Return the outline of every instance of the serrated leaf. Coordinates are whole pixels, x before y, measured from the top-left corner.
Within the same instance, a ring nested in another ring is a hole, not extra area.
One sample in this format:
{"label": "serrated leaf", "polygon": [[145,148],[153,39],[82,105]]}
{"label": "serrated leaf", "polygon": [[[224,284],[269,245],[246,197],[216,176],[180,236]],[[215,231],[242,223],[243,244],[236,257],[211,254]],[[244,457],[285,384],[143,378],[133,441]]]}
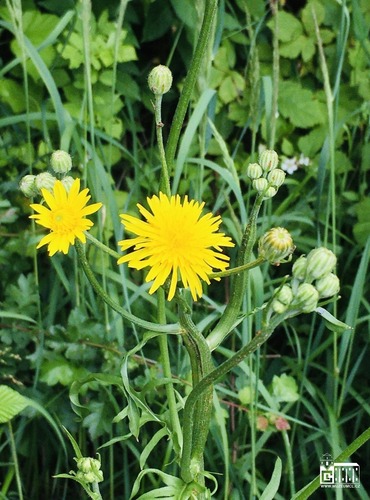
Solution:
{"label": "serrated leaf", "polygon": [[287,118],[295,126],[301,128],[309,128],[324,122],[325,118],[325,106],[317,100],[313,92],[308,89],[303,88],[300,84],[296,82],[285,81],[280,83],[279,104],[279,111],[283,117]]}
{"label": "serrated leaf", "polygon": [[309,38],[302,34],[292,42],[283,44],[280,47],[280,54],[284,57],[292,59],[296,59],[301,53],[304,61],[307,61],[311,59],[315,52],[315,44],[313,40]]}
{"label": "serrated leaf", "polygon": [[16,391],[5,385],[1,385],[0,388],[0,423],[5,423],[11,420],[15,416],[19,414],[23,409],[29,405],[28,399],[23,396]]}

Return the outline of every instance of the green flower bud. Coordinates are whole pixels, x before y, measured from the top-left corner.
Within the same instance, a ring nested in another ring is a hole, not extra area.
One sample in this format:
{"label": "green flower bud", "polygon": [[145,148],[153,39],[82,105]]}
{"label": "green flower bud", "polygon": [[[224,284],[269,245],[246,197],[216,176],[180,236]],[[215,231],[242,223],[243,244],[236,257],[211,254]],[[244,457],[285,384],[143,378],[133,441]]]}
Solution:
{"label": "green flower bud", "polygon": [[339,292],[340,286],[339,278],[333,273],[329,273],[329,274],[320,279],[315,281],[315,286],[321,298],[327,298],[335,295]]}
{"label": "green flower bud", "polygon": [[247,168],[247,172],[246,173],[249,178],[253,180],[253,179],[257,179],[261,177],[263,173],[262,169],[260,165],[256,163],[250,163]]}
{"label": "green flower bud", "polygon": [[273,264],[277,265],[283,262],[286,262],[286,258],[290,259],[295,247],[291,235],[285,228],[277,227],[278,228],[273,228],[268,231],[259,239],[258,250],[258,255]]}
{"label": "green flower bud", "polygon": [[170,70],[167,66],[159,65],[154,68],[150,71],[148,78],[148,85],[151,91],[156,95],[162,95],[168,92],[171,88],[173,79],[172,74]]}
{"label": "green flower bud", "polygon": [[293,299],[293,293],[291,287],[288,285],[284,285],[279,289],[277,290],[274,296],[275,298],[285,305],[290,305]]}
{"label": "green flower bud", "polygon": [[262,178],[255,179],[252,184],[254,189],[255,189],[260,193],[264,192],[268,187],[268,181],[264,178],[260,177]]}
{"label": "green flower bud", "polygon": [[70,171],[72,167],[72,160],[70,155],[66,152],[62,150],[57,150],[52,153],[50,161],[50,164],[55,173],[66,173]]}
{"label": "green flower bud", "polygon": [[307,258],[304,256],[300,256],[293,265],[292,270],[293,277],[301,281],[304,281],[306,275],[307,263]]}
{"label": "green flower bud", "polygon": [[273,150],[264,150],[259,156],[259,163],[264,171],[271,171],[277,167],[278,163],[278,157],[277,153]]}
{"label": "green flower bud", "polygon": [[30,198],[39,194],[39,192],[35,183],[36,176],[34,175],[26,175],[21,179],[19,184],[19,188],[26,197]]}
{"label": "green flower bud", "polygon": [[335,254],[330,250],[324,247],[320,247],[311,251],[307,256],[307,261],[306,280],[310,282],[322,278],[328,274],[331,273],[335,266],[337,261]]}
{"label": "green flower bud", "polygon": [[280,169],[277,168],[269,172],[267,177],[268,181],[273,187],[278,188],[284,183],[285,177],[286,175],[284,171]]}
{"label": "green flower bud", "polygon": [[70,176],[67,176],[62,179],[61,180],[62,183],[67,192],[69,192],[75,179],[74,178]]}
{"label": "green flower bud", "polygon": [[57,179],[51,174],[47,172],[44,172],[37,175],[35,180],[35,184],[40,193],[41,193],[41,189],[45,189],[49,191],[52,191],[55,183]]}
{"label": "green flower bud", "polygon": [[271,186],[269,186],[266,190],[264,194],[265,195],[263,199],[264,200],[266,200],[273,197],[277,193],[277,189],[275,187]]}
{"label": "green flower bud", "polygon": [[298,286],[297,291],[291,304],[291,307],[295,307],[304,313],[308,313],[312,312],[316,309],[318,302],[319,298],[319,294],[315,287],[308,283],[303,283]]}
{"label": "green flower bud", "polygon": [[92,472],[90,471],[98,470],[101,468],[101,464],[99,460],[89,457],[81,457],[81,458],[77,460],[77,465],[78,469],[85,473]]}
{"label": "green flower bud", "polygon": [[288,309],[288,305],[284,304],[280,301],[277,299],[273,299],[271,306],[274,312],[278,314],[282,314]]}

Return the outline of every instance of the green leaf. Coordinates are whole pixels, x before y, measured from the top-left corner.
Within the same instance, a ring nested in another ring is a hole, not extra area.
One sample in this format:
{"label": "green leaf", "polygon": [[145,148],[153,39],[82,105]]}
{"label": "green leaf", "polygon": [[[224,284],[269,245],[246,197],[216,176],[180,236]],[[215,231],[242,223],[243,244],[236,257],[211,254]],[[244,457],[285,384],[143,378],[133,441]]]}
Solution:
{"label": "green leaf", "polygon": [[280,83],[279,104],[279,109],[282,116],[288,119],[294,126],[302,128],[309,128],[324,122],[325,118],[325,107],[322,103],[318,101],[313,92],[308,89],[303,88],[298,82],[285,81]]}
{"label": "green leaf", "polygon": [[[300,36],[303,32],[303,28],[301,22],[293,15],[281,10],[278,13],[278,37],[280,41],[285,42],[289,42],[294,40]],[[273,19],[266,24],[273,32],[274,26],[274,21]]]}
{"label": "green leaf", "polygon": [[321,307],[319,307],[314,310],[323,318],[327,328],[332,331],[337,333],[341,333],[347,330],[352,330],[354,329],[350,326],[342,322],[337,319],[330,313],[326,310]]}
{"label": "green leaf", "polygon": [[281,478],[282,470],[282,463],[281,458],[277,457],[272,475],[270,480],[264,491],[260,497],[260,500],[274,500],[279,487]]}
{"label": "green leaf", "polygon": [[29,405],[28,399],[24,397],[16,391],[5,385],[1,385],[0,388],[0,423],[4,423],[9,421],[15,416],[19,414],[23,409]]}
{"label": "green leaf", "polygon": [[282,402],[296,402],[299,398],[298,387],[296,382],[294,378],[284,373],[279,377],[274,375],[272,383],[272,391],[277,401]]}

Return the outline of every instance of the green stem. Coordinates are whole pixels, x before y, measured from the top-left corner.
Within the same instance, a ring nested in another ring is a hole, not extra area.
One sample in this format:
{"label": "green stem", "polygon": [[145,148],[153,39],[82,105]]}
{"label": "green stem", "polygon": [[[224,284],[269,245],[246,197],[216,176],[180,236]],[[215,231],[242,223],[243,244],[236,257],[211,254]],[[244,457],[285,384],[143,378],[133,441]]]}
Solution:
{"label": "green stem", "polygon": [[[177,454],[179,454],[182,447],[182,431],[179,419],[176,401],[173,384],[168,382],[165,386],[168,403],[170,419],[172,426],[174,448]],[[171,366],[168,347],[168,339],[166,335],[159,335],[158,340],[160,349],[163,372],[165,378],[172,380]],[[165,301],[164,291],[161,287],[157,292],[158,306],[158,322],[163,325],[166,324]]]}
{"label": "green stem", "polygon": [[[183,448],[181,460],[181,476],[185,482],[190,482],[194,480],[201,484],[204,484],[204,462],[203,458],[204,450],[208,434],[212,408],[213,386],[209,385],[202,395],[197,401],[192,416],[193,421],[190,434],[184,434],[186,437],[183,444]],[[193,387],[197,386],[202,379],[213,369],[213,365],[209,348],[205,339],[195,326],[190,316],[190,310],[185,302],[178,294],[177,299],[179,307],[179,320],[183,330],[183,339],[190,358],[192,373]]]}
{"label": "green stem", "polygon": [[85,233],[87,239],[97,247],[116,259],[118,259],[122,256],[120,254],[103,243],[99,240],[94,237],[88,232]]}
{"label": "green stem", "polygon": [[156,130],[157,140],[159,152],[161,163],[161,169],[160,190],[168,196],[171,196],[171,191],[169,173],[163,141],[163,136],[162,131],[164,124],[162,123],[161,112],[162,95],[157,95],[156,93],[155,98],[154,108],[155,112]]}
{"label": "green stem", "polygon": [[76,239],[75,246],[79,262],[87,278],[95,291],[102,299],[105,303],[122,316],[125,320],[149,331],[164,333],[180,333],[180,328],[178,324],[159,325],[142,319],[128,312],[113,300],[109,296],[98,282],[88,262],[81,242]]}
{"label": "green stem", "polygon": [[272,1],[271,3],[274,19],[273,42],[273,89],[271,110],[270,127],[269,148],[274,150],[275,141],[276,129],[278,106],[279,78],[279,35],[278,12],[278,7],[279,3],[276,1]]}
{"label": "green stem", "polygon": [[207,46],[214,16],[217,6],[217,0],[206,0],[203,21],[194,55],[188,72],[184,82],[183,88],[174,116],[169,135],[166,148],[166,155],[169,169],[169,173],[173,171],[174,160],[179,139],[184,119],[200,68]]}
{"label": "green stem", "polygon": [[9,420],[8,424],[10,440],[10,443],[13,460],[17,486],[18,492],[19,500],[23,500],[23,496],[21,480],[20,476],[19,467],[15,441],[11,423]]}
{"label": "green stem", "polygon": [[282,430],[282,435],[286,452],[288,469],[289,482],[290,486],[290,496],[293,497],[295,493],[295,488],[294,467],[293,460],[291,451],[291,447],[288,434],[286,430],[284,430],[283,432]]}
{"label": "green stem", "polygon": [[265,258],[261,257],[258,257],[257,259],[249,263],[243,265],[228,269],[225,271],[212,273],[207,276],[211,279],[212,279],[230,276],[234,274],[237,274],[241,272],[246,271],[259,266],[260,265],[265,262]]}
{"label": "green stem", "polygon": [[[369,427],[359,436],[340,454],[334,459],[334,463],[340,463],[349,458],[370,439],[370,427]],[[298,492],[295,495],[291,500],[305,500],[311,496],[320,486],[320,475]]]}
{"label": "green stem", "polygon": [[195,413],[198,400],[208,391],[212,388],[214,383],[223,376],[240,363],[243,359],[256,350],[270,337],[277,324],[271,324],[261,331],[245,346],[238,351],[230,358],[202,378],[189,395],[185,403],[183,425],[183,435],[187,437],[188,441],[184,441],[183,453],[181,463],[181,477],[186,482],[191,482],[194,478],[194,471],[192,470],[191,455],[189,448],[186,444],[189,440],[191,442],[192,437],[195,433]]}
{"label": "green stem", "polygon": [[[207,343],[212,351],[220,344],[232,329],[239,314],[247,285],[248,272],[239,272],[234,278],[231,289],[229,302],[225,309],[224,313],[215,327],[207,337]],[[263,201],[263,194],[257,197],[254,203],[251,213],[249,221],[245,230],[239,250],[236,264],[237,268],[249,265],[252,254],[253,247],[256,240],[256,231],[257,217]]]}

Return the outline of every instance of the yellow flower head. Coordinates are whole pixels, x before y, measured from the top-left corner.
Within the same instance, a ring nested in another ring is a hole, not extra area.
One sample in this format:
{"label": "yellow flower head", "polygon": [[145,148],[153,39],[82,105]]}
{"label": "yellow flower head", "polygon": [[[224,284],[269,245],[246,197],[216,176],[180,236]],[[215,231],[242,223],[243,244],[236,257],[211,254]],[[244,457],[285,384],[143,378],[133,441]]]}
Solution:
{"label": "yellow flower head", "polygon": [[[221,220],[220,216],[214,216],[210,213],[200,216],[205,203],[188,200],[186,195],[182,204],[179,195],[169,197],[162,193],[146,198],[152,214],[141,205],[137,205],[141,214],[145,217],[146,222],[137,218],[126,214],[121,215],[122,221],[128,231],[136,235],[134,239],[119,241],[122,251],[134,247],[132,252],[120,258],[118,264],[128,262],[129,267],[140,269],[151,267],[146,277],[146,282],[154,280],[149,292],[153,293],[171,276],[168,300],[173,299],[176,289],[179,276],[184,287],[189,288],[194,300],[202,295],[202,288],[201,279],[210,284],[208,275],[215,269],[224,270],[228,267],[229,257],[221,253],[221,246],[234,247],[231,239],[222,233],[217,233]],[[210,249],[214,247],[217,251]]]}
{"label": "yellow flower head", "polygon": [[69,244],[73,245],[76,237],[80,239],[83,244],[87,241],[84,232],[93,226],[93,222],[84,217],[95,212],[102,206],[102,203],[97,203],[86,206],[91,197],[87,188],[80,191],[80,179],[75,179],[68,193],[61,181],[57,180],[54,185],[52,193],[45,189],[42,189],[42,194],[45,201],[49,208],[40,204],[31,204],[31,208],[38,213],[29,217],[36,219],[36,223],[50,229],[50,233],[42,238],[37,247],[38,248],[44,245],[48,244],[48,250],[50,257],[60,250],[67,255],[69,248]]}

